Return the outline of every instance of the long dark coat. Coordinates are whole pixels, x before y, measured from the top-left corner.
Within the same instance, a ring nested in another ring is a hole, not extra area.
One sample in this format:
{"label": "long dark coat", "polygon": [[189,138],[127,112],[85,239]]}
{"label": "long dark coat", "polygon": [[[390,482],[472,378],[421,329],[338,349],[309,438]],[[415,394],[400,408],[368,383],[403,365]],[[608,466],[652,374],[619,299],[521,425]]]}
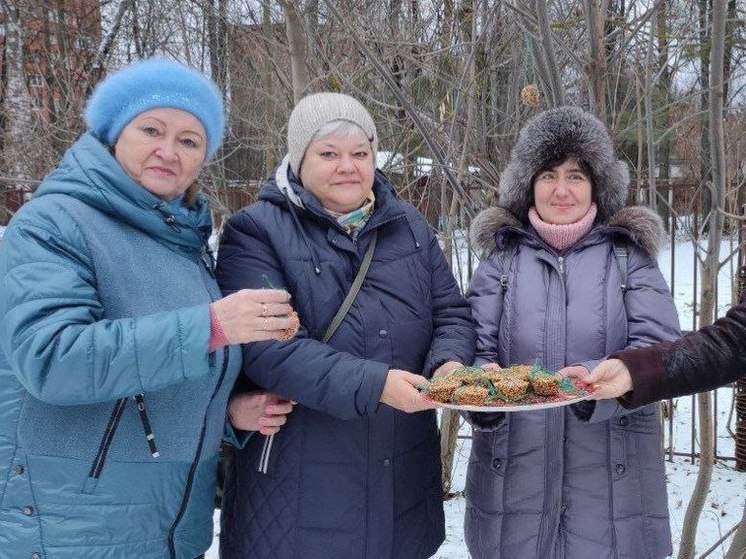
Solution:
{"label": "long dark coat", "polygon": [[619,401],[626,407],[635,407],[659,400],[711,390],[746,376],[746,291],[744,291],[739,304],[731,308],[725,316],[714,323],[677,340],[635,350],[626,350],[610,356],[623,360],[632,375],[634,390]]}
{"label": "long dark coat", "polygon": [[[379,402],[388,369],[398,368],[429,375],[437,365],[449,359],[469,363],[473,360],[474,336],[469,309],[424,218],[409,205],[398,201],[386,178],[377,172],[374,188],[376,208],[355,243],[295,180],[282,166],[261,191],[260,201],[233,216],[226,227],[219,252],[218,279],[225,293],[244,287],[286,287],[303,326],[293,341],[256,343],[244,348],[244,373],[260,386],[295,400],[299,403],[273,442],[266,475],[257,471],[265,439],[256,435],[238,455],[233,469],[228,473],[222,517],[221,556],[225,558],[414,559],[432,556],[444,539],[438,431],[433,411],[405,415]],[[325,345],[319,341],[353,281],[374,229],[378,231],[378,242],[370,269],[358,297],[336,334]],[[303,207],[294,204],[288,196],[298,199]]]}

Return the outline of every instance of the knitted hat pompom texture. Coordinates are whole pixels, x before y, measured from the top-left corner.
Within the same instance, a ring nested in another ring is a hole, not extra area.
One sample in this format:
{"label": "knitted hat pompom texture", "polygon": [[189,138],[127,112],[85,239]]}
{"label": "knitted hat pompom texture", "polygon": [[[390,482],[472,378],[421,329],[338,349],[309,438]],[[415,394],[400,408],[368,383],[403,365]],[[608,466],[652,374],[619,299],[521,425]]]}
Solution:
{"label": "knitted hat pompom texture", "polygon": [[95,137],[110,146],[114,146],[123,128],[134,118],[146,111],[156,108],[173,108],[189,112],[201,122],[207,135],[206,158],[213,156],[222,143],[225,127],[224,107],[221,93],[215,84],[206,76],[198,71],[166,58],[156,57],[131,64],[110,75],[98,84],[87,103],[84,116],[87,126]]}
{"label": "knitted hat pompom texture", "polygon": [[309,144],[318,130],[327,123],[337,120],[352,122],[361,128],[371,143],[374,159],[377,151],[378,139],[375,123],[367,110],[359,101],[348,95],[339,93],[324,92],[306,96],[297,103],[290,116],[288,123],[288,148],[291,170],[298,178],[301,161]]}
{"label": "knitted hat pompom texture", "polygon": [[523,223],[528,223],[528,213],[533,201],[533,178],[551,162],[561,161],[570,155],[581,159],[589,166],[592,174],[594,197],[598,209],[597,220],[604,223],[625,206],[630,179],[627,165],[616,158],[612,141],[604,124],[593,115],[579,108],[567,106],[544,111],[531,118],[521,129],[517,142],[511,153],[511,159],[500,177],[499,206],[505,208]]}

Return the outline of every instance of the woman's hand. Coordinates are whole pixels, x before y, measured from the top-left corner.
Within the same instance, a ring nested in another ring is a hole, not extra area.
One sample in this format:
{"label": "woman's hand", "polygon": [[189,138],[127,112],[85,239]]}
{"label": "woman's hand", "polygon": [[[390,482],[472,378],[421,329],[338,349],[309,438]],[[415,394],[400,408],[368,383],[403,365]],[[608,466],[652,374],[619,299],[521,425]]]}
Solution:
{"label": "woman's hand", "polygon": [[444,376],[452,374],[456,369],[463,368],[463,364],[455,361],[447,361],[437,368],[433,374],[433,378],[440,376]]}
{"label": "woman's hand", "polygon": [[290,294],[283,290],[259,289],[243,289],[212,303],[212,308],[223,332],[230,344],[246,343],[271,339],[286,340],[296,333],[299,325],[299,320],[297,314],[289,304]]}
{"label": "woman's hand", "polygon": [[424,377],[407,371],[396,369],[389,369],[380,402],[388,405],[394,408],[408,413],[412,413],[437,408],[435,404],[430,402],[425,399],[417,388],[420,387],[427,387],[429,381]]}
{"label": "woman's hand", "polygon": [[615,359],[601,361],[587,376],[582,377],[582,381],[589,386],[592,391],[591,399],[606,399],[620,397],[633,389],[633,382],[629,371],[622,360]]}
{"label": "woman's hand", "polygon": [[271,435],[277,433],[287,420],[287,414],[291,413],[295,402],[286,399],[276,394],[262,391],[255,391],[246,393],[238,393],[231,397],[228,406],[228,417],[234,428],[246,431],[257,431],[264,435]]}
{"label": "woman's hand", "polygon": [[570,378],[579,380],[582,385],[587,384],[586,378],[590,371],[585,367],[580,365],[572,365],[559,370],[556,374],[563,378]]}

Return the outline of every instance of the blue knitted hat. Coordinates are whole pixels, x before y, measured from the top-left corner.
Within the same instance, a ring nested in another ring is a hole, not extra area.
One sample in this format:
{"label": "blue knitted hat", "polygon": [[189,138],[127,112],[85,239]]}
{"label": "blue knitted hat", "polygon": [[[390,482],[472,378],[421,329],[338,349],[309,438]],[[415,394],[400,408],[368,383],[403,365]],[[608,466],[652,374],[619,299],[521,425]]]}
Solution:
{"label": "blue knitted hat", "polygon": [[136,116],[150,109],[165,107],[183,110],[192,114],[202,123],[207,135],[207,159],[214,155],[222,142],[225,125],[224,107],[220,91],[208,77],[197,71],[174,61],[163,58],[151,58],[127,66],[109,76],[98,84],[88,101],[85,111],[85,119],[89,129],[99,140],[111,146],[115,144],[123,128]]}

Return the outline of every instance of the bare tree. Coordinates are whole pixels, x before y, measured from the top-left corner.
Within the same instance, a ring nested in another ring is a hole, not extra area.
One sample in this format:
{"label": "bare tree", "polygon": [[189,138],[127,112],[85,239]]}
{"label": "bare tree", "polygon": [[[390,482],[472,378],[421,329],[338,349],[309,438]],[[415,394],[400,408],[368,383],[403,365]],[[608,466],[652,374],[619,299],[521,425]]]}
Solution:
{"label": "bare tree", "polygon": [[606,94],[607,66],[607,55],[604,38],[605,26],[609,0],[583,0],[585,10],[586,22],[588,33],[590,49],[587,73],[589,77],[590,86],[589,88],[592,112],[602,121],[606,121]]}
{"label": "bare tree", "polygon": [[[723,67],[726,0],[713,0],[712,9],[712,47],[710,55],[711,80],[709,122],[709,130],[713,168],[713,198],[716,206],[722,208],[726,188],[725,165],[725,149],[723,139]],[[682,529],[682,538],[678,555],[679,559],[694,559],[697,527],[711,481],[714,458],[714,438],[712,418],[712,395],[708,392],[697,395],[697,406],[699,417],[700,463],[699,471],[691,499],[687,508]],[[707,253],[702,269],[700,325],[707,325],[714,321],[714,307],[715,289],[719,267],[719,254],[722,235],[723,217],[719,211],[710,212]]]}
{"label": "bare tree", "polygon": [[[21,21],[29,15],[29,8],[26,2],[1,0],[0,5],[5,15],[5,54],[6,80],[4,96],[4,117],[6,129],[2,144],[1,160],[5,175],[0,182],[2,194],[8,188],[22,189],[32,177],[28,172],[28,159],[34,157],[34,153],[29,153],[28,140],[32,135],[34,121],[32,112],[33,102],[28,90],[26,80],[24,46],[24,29]],[[4,204],[0,204],[0,223],[5,223],[8,218]]]}
{"label": "bare tree", "polygon": [[306,63],[306,54],[308,50],[301,16],[298,12],[298,3],[284,0],[280,2],[284,8],[285,14],[286,27],[291,69],[293,96],[296,103],[304,96],[308,89],[310,84],[310,80]]}

